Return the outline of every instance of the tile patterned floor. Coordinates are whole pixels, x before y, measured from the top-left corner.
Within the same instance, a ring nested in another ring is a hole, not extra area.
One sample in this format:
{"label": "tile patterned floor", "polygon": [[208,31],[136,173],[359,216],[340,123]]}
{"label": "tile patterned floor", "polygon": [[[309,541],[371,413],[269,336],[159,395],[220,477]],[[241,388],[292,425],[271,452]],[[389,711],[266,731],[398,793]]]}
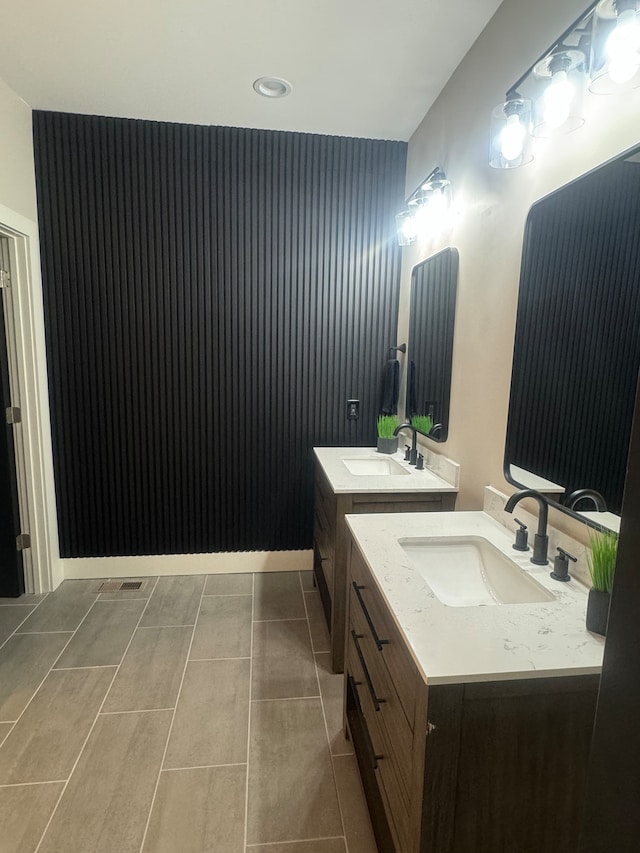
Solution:
{"label": "tile patterned floor", "polygon": [[0,853],[377,853],[352,749],[342,732],[342,678],[330,672],[328,634],[310,572],[147,578],[141,591],[97,593],[99,581],[67,581],[53,594],[0,601]]}

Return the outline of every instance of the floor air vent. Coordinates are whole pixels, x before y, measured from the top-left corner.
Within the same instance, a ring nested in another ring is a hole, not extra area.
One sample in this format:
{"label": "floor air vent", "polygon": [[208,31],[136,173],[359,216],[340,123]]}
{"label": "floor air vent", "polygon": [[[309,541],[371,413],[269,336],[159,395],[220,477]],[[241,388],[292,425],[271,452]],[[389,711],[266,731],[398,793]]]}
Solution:
{"label": "floor air vent", "polygon": [[132,590],[138,590],[142,589],[144,585],[144,581],[109,581],[100,583],[97,590],[99,592],[114,592]]}

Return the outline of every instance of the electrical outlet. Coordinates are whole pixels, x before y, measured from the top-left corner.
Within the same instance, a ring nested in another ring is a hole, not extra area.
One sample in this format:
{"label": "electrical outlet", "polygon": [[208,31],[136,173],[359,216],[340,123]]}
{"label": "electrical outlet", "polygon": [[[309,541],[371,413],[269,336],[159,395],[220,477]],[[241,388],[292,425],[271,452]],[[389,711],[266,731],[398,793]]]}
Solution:
{"label": "electrical outlet", "polygon": [[348,399],[347,402],[347,418],[350,420],[355,420],[359,418],[359,413],[360,401],[356,399]]}

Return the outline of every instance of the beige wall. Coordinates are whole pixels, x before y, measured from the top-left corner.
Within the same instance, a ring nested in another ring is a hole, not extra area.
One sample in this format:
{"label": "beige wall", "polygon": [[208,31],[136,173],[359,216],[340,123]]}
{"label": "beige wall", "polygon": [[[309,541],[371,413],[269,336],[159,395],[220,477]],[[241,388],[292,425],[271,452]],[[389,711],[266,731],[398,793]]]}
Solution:
{"label": "beige wall", "polygon": [[407,173],[407,192],[411,192],[436,164],[443,167],[452,183],[455,218],[448,228],[427,241],[404,249],[399,339],[406,340],[411,269],[418,262],[449,245],[458,247],[460,258],[449,439],[437,448],[461,464],[461,487],[457,509],[481,509],[485,484],[512,491],[502,472],[523,231],[527,213],[534,202],[587,171],[640,143],[640,89],[622,96],[587,96],[587,122],[580,130],[554,141],[537,141],[534,163],[515,170],[492,170],[487,162],[490,108],[504,99],[504,93],[586,7],[586,0],[566,0],[562,5],[552,0],[505,0],[410,140]]}
{"label": "beige wall", "polygon": [[32,135],[31,108],[8,87],[4,81],[0,78],[0,202],[25,217],[33,221],[37,220],[36,195]]}

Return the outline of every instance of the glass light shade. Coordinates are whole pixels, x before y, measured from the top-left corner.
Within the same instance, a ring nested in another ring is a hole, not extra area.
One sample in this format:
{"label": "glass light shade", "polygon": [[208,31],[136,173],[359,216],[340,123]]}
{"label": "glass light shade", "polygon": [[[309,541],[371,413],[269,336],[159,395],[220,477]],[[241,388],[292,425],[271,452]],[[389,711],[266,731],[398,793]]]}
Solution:
{"label": "glass light shade", "polygon": [[491,118],[489,163],[491,167],[501,169],[513,169],[533,161],[530,132],[531,128],[531,102],[525,99],[513,98],[496,106],[492,111]]}
{"label": "glass light shade", "polygon": [[611,94],[627,91],[640,86],[640,15],[635,0],[603,0],[597,8],[594,17],[592,43],[590,91],[595,94]]}
{"label": "glass light shade", "polygon": [[584,95],[586,87],[586,56],[579,50],[566,50],[545,58],[536,64],[533,73],[540,92],[535,102],[532,134],[536,137],[548,137],[572,132],[584,124]]}
{"label": "glass light shade", "polygon": [[431,217],[438,217],[445,214],[448,209],[450,200],[447,186],[443,186],[434,189],[431,194],[427,204],[429,213]]}
{"label": "glass light shade", "polygon": [[396,215],[396,223],[398,243],[401,246],[411,245],[419,239],[426,239],[441,228],[442,224],[446,221],[450,206],[450,191],[451,183],[442,169],[438,165],[425,180],[412,194],[407,201],[407,209]]}
{"label": "glass light shade", "polygon": [[398,245],[402,247],[411,245],[415,243],[417,239],[417,231],[415,215],[413,210],[405,210],[396,215],[396,225]]}
{"label": "glass light shade", "polygon": [[424,240],[438,232],[446,222],[450,206],[450,183],[442,172],[438,177],[432,181],[423,185],[409,202],[409,209],[413,211],[413,219],[417,240]]}

